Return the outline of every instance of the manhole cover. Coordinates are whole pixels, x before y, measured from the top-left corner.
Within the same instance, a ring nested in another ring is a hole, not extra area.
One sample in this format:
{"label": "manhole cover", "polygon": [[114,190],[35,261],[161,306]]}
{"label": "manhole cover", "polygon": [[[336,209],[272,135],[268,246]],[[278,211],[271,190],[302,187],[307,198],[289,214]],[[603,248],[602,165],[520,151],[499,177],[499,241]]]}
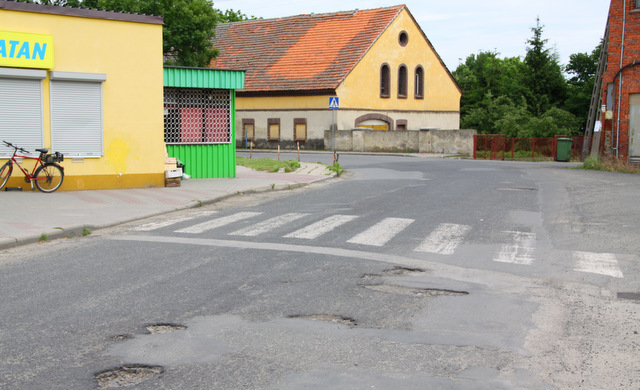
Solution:
{"label": "manhole cover", "polygon": [[468,295],[468,292],[464,291],[459,291],[444,289],[415,288],[403,286],[390,285],[372,285],[368,286],[364,286],[365,288],[381,292],[418,297],[456,296]]}
{"label": "manhole cover", "polygon": [[297,319],[305,319],[332,323],[336,323],[343,324],[351,326],[357,326],[355,319],[350,318],[342,316],[329,314],[316,314],[312,315],[292,315],[288,318]]}
{"label": "manhole cover", "polygon": [[128,365],[101,372],[95,375],[100,389],[125,387],[139,384],[147,380],[158,376],[164,372],[164,369],[160,366]]}
{"label": "manhole cover", "polygon": [[149,334],[161,334],[173,332],[182,330],[186,329],[186,326],[175,324],[166,323],[162,324],[147,325],[146,328]]}

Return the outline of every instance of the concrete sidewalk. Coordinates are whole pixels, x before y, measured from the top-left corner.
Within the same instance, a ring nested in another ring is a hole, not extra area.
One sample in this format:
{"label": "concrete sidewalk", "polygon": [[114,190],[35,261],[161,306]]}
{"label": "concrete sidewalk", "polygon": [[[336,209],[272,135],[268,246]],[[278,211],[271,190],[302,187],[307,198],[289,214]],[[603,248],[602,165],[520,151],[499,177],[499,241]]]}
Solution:
{"label": "concrete sidewalk", "polygon": [[122,223],[170,212],[209,204],[242,193],[251,193],[296,188],[335,176],[323,164],[301,163],[301,168],[291,173],[271,173],[254,171],[238,165],[236,178],[208,179],[193,179],[183,180],[180,187],[75,191],[60,191],[50,194],[29,190],[29,185],[25,183],[22,191],[0,191],[1,216],[0,221],[0,249],[37,242],[44,233],[49,239],[81,235],[85,228],[92,230],[114,226]]}

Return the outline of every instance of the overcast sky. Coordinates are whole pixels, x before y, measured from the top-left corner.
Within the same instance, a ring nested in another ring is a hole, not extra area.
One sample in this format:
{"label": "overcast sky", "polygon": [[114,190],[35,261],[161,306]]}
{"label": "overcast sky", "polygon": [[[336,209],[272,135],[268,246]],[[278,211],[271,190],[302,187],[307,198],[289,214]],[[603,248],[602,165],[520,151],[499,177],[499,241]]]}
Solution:
{"label": "overcast sky", "polygon": [[604,33],[610,1],[606,0],[411,0],[400,1],[376,0],[352,0],[348,1],[330,0],[313,1],[305,0],[214,0],[214,7],[222,10],[231,9],[238,10],[250,16],[272,18],[304,14],[375,8],[402,4],[406,5],[451,72],[471,54],[481,51],[496,51],[503,57],[526,56],[526,42],[532,35],[531,27],[535,26],[537,16],[544,27],[543,38],[548,39],[548,45],[556,50],[563,65],[568,63],[570,54],[584,52],[590,53],[598,44]]}

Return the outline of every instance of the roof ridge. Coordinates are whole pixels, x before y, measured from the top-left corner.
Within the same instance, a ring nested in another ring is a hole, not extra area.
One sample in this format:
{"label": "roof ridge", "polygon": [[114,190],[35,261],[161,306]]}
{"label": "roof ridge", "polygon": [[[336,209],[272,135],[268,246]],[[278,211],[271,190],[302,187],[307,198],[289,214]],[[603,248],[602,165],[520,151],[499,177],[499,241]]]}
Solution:
{"label": "roof ridge", "polygon": [[363,9],[356,9],[319,13],[315,13],[313,12],[305,14],[300,14],[280,17],[276,17],[264,19],[249,19],[240,21],[232,22],[220,23],[217,25],[231,25],[245,23],[254,23],[272,21],[278,21],[287,20],[306,17],[324,17],[345,14],[345,15],[352,14],[359,12],[368,12],[386,10],[399,9],[397,10],[407,7],[403,4],[399,4],[399,5],[383,7]]}

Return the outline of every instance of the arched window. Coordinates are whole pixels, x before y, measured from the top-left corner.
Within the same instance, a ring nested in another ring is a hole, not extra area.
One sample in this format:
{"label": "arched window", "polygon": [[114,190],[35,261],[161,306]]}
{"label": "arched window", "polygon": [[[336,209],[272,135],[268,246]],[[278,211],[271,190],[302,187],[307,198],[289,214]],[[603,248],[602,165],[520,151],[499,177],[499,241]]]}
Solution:
{"label": "arched window", "polygon": [[407,86],[408,82],[407,67],[404,65],[400,65],[398,72],[398,98],[406,98],[407,96]]}
{"label": "arched window", "polygon": [[390,69],[387,64],[383,64],[381,68],[380,77],[380,98],[390,98]]}
{"label": "arched window", "polygon": [[417,99],[423,99],[424,97],[424,71],[422,67],[423,66],[418,65],[415,70],[415,75],[414,79],[415,83],[414,96]]}

